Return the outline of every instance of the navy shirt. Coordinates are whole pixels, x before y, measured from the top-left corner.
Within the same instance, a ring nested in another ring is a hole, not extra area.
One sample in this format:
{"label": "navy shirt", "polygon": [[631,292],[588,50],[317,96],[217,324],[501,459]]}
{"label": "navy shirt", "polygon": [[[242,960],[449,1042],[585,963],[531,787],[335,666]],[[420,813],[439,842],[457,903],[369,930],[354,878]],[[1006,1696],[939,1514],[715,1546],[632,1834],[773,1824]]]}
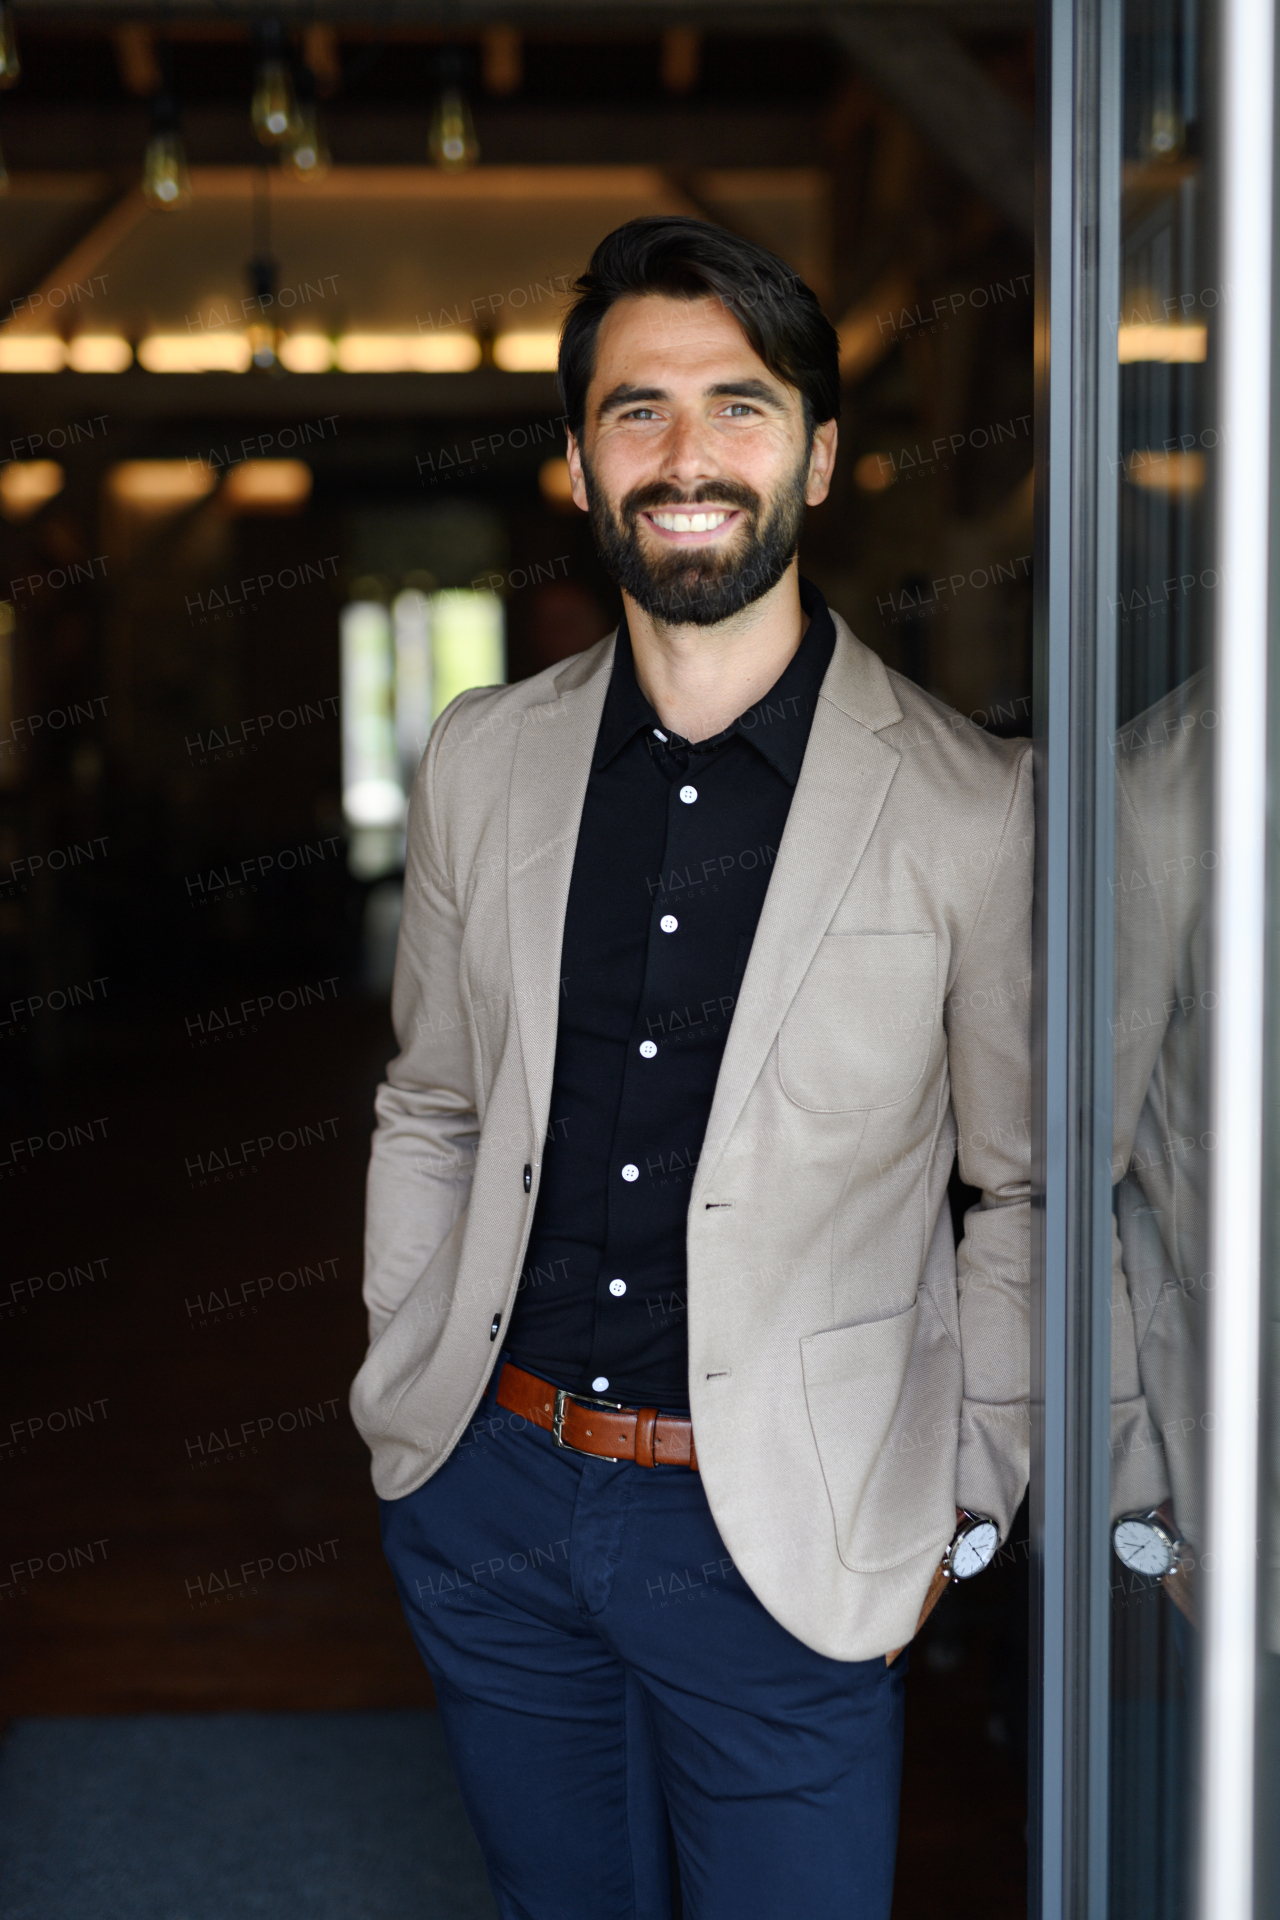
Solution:
{"label": "navy shirt", "polygon": [[805,752],[819,690],[836,643],[833,621],[820,593],[802,580],[801,600],[810,621],[799,649],[769,693],[720,734],[695,745],[667,733],[638,685],[625,621],[620,629],[578,835],[564,927],[557,1047],[544,1163],[531,1237],[506,1346],[513,1360],[573,1392],[671,1411],[687,1411],[686,1213],[729,1026]]}

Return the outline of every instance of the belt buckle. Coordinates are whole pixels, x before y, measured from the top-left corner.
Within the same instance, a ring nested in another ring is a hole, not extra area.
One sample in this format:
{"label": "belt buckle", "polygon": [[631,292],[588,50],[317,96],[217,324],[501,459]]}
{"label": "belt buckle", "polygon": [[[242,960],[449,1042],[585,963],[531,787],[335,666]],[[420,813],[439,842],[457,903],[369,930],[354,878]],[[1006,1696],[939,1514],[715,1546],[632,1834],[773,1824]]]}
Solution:
{"label": "belt buckle", "polygon": [[563,1438],[562,1433],[565,1405],[571,1400],[576,1406],[587,1408],[594,1406],[617,1411],[622,1410],[624,1403],[575,1395],[564,1389],[556,1388],[553,1413],[552,1434],[554,1443],[563,1450],[576,1452],[585,1457],[605,1459],[617,1464],[618,1456],[602,1456],[582,1448],[578,1448]]}

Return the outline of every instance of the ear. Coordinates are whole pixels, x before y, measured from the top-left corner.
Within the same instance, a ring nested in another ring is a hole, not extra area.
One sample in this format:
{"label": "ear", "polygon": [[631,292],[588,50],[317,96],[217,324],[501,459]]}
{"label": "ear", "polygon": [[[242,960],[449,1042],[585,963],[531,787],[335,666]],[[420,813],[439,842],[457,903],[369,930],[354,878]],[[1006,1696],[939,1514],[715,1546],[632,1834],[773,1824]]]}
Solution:
{"label": "ear", "polygon": [[816,426],[813,438],[805,497],[806,505],[815,506],[827,499],[835,464],[838,436],[838,422],[833,418]]}
{"label": "ear", "polygon": [[566,430],[567,449],[566,454],[571,481],[572,498],[575,505],[584,512],[588,511],[588,501],[582,469],[582,453],[577,439],[571,431]]}

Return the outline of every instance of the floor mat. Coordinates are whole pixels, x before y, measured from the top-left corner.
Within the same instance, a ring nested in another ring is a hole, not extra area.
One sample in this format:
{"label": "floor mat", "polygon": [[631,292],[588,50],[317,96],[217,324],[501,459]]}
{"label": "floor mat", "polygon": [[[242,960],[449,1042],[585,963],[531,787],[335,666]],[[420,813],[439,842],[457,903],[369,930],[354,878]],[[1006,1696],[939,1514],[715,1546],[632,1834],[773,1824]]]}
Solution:
{"label": "floor mat", "polygon": [[11,1723],[0,1750],[0,1913],[4,1920],[315,1920],[496,1920],[496,1909],[449,1768],[438,1718],[428,1712],[394,1711],[27,1719]]}

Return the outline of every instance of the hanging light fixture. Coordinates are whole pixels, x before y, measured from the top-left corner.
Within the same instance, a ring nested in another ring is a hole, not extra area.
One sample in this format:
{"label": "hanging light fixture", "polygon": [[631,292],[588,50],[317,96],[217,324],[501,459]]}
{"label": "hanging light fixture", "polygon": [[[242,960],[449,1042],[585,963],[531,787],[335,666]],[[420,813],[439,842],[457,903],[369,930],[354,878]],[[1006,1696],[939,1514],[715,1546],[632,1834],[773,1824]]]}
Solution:
{"label": "hanging light fixture", "polygon": [[264,145],[271,147],[283,146],[291,140],[296,121],[297,105],[279,21],[270,18],[258,28],[258,55],[251,106],[251,120],[256,137]]}
{"label": "hanging light fixture", "polygon": [[329,171],[330,153],[317,113],[315,79],[308,67],[301,65],[298,70],[295,117],[283,154],[283,163],[291,174],[298,179],[319,180]]}
{"label": "hanging light fixture", "polygon": [[12,6],[5,0],[0,0],[0,89],[7,89],[16,84],[20,76],[21,66],[15,35]]}
{"label": "hanging light fixture", "polygon": [[166,211],[180,210],[190,203],[192,191],[183,142],[176,128],[162,129],[154,126],[145,151],[142,185],[144,196],[154,209]]}
{"label": "hanging light fixture", "polygon": [[1172,164],[1184,157],[1186,142],[1186,127],[1171,90],[1163,90],[1148,106],[1139,129],[1139,149],[1142,159],[1149,164]]}
{"label": "hanging light fixture", "polygon": [[[20,77],[21,66],[14,29],[12,7],[4,1],[0,0],[0,89],[6,89],[15,85]],[[0,195],[8,193],[9,177],[2,150],[0,150]]]}
{"label": "hanging light fixture", "polygon": [[246,265],[246,273],[258,317],[245,329],[251,353],[250,368],[259,372],[279,373],[278,336],[273,313],[276,302],[278,264],[271,251],[270,175],[265,159],[255,171],[253,210],[253,255]]}
{"label": "hanging light fixture", "polygon": [[177,211],[190,203],[192,192],[184,145],[180,134],[177,103],[173,85],[171,49],[166,44],[161,53],[162,88],[152,101],[151,130],[144,156],[142,191],[149,205],[160,211]]}
{"label": "hanging light fixture", "polygon": [[436,67],[442,87],[436,100],[430,124],[428,146],[432,163],[446,172],[462,171],[476,164],[481,154],[468,99],[462,87],[464,60],[460,53],[449,51],[440,56]]}
{"label": "hanging light fixture", "polygon": [[443,89],[437,100],[432,119],[429,137],[429,152],[433,164],[446,171],[462,171],[477,163],[479,156],[479,146],[469,105],[465,95],[459,88]]}

